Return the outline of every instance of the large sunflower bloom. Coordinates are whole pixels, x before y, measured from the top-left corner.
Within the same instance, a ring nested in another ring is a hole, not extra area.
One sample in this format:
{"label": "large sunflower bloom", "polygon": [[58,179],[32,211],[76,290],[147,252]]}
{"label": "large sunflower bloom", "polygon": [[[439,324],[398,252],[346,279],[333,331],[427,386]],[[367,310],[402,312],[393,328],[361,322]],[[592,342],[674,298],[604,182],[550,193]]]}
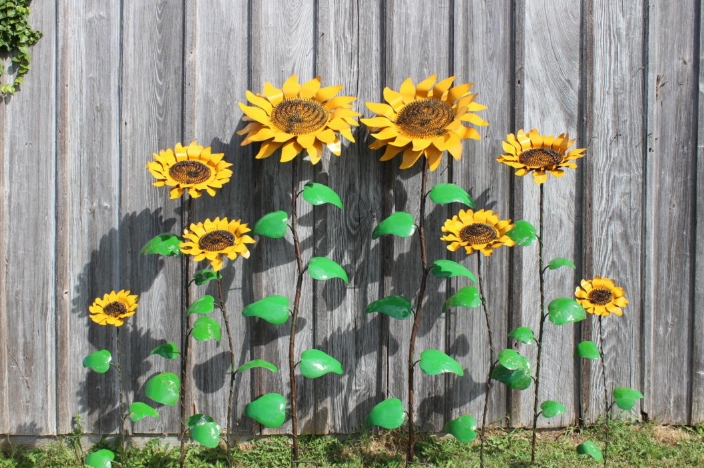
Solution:
{"label": "large sunflower bloom", "polygon": [[159,186],[173,186],[170,192],[170,198],[178,198],[187,190],[192,198],[198,198],[204,190],[212,196],[216,193],[215,189],[220,188],[229,181],[233,172],[227,168],[233,165],[222,160],[224,153],[211,153],[211,148],[198,145],[193,141],[186,148],[179,143],[172,149],[163,150],[154,155],[155,161],[147,163],[147,167],[156,180],[152,185]]}
{"label": "large sunflower bloom", "polygon": [[321,158],[324,144],[336,156],[341,155],[341,135],[351,142],[355,142],[350,126],[358,126],[356,119],[360,114],[352,110],[352,102],[357,98],[346,96],[334,97],[343,87],[342,85],[321,88],[321,78],[317,77],[301,85],[298,81],[297,75],[292,75],[285,82],[281,90],[266,82],[261,95],[246,91],[247,100],[256,106],[239,105],[245,115],[244,120],[253,121],[237,133],[247,135],[240,145],[246,145],[252,142],[261,142],[261,147],[256,156],[257,159],[267,158],[281,147],[281,162],[287,162],[292,160],[305,149],[309,156],[312,164],[316,164]]}
{"label": "large sunflower bloom", "polygon": [[568,148],[574,144],[575,140],[570,140],[567,133],[561,134],[557,137],[540,135],[537,129],[533,129],[526,134],[523,130],[518,130],[517,135],[511,134],[507,135],[507,141],[501,142],[505,153],[500,156],[497,161],[518,169],[515,175],[522,176],[532,172],[536,183],[541,184],[545,182],[549,173],[556,177],[562,177],[565,172],[561,169],[566,167],[576,169],[577,165],[572,161],[584,156],[585,147],[567,151]]}
{"label": "large sunflower bloom", "polygon": [[503,245],[512,246],[516,244],[507,234],[514,227],[509,220],[499,220],[499,217],[490,210],[484,210],[474,211],[470,209],[461,211],[451,219],[446,220],[442,228],[447,234],[440,239],[451,243],[446,248],[451,251],[457,251],[461,246],[465,248],[467,254],[471,254],[476,251],[480,251],[486,256],[490,256],[494,249]]}
{"label": "large sunflower bloom", "polygon": [[138,295],[130,295],[130,291],[121,290],[118,292],[113,291],[102,298],[97,298],[89,308],[90,313],[89,318],[100,325],[113,325],[118,327],[123,325],[125,319],[136,313]]}
{"label": "large sunflower bloom", "polygon": [[388,87],[384,89],[384,98],[388,104],[366,102],[367,108],[378,115],[373,118],[361,119],[376,139],[368,148],[379,149],[386,146],[386,150],[380,160],[387,161],[403,151],[402,169],[410,168],[423,154],[428,161],[430,170],[434,171],[439,166],[443,152],[447,150],[456,160],[460,160],[463,148],[462,140],[470,138],[477,140],[481,138],[477,130],[462,124],[466,122],[479,126],[485,126],[489,124],[473,112],[483,110],[487,107],[473,101],[477,95],[469,92],[472,82],[451,87],[455,77],[449,77],[435,84],[437,75],[433,75],[414,86],[411,78],[405,79],[398,93]]}
{"label": "large sunflower bloom", "polygon": [[577,300],[585,309],[589,313],[601,316],[608,316],[612,313],[621,316],[622,314],[622,308],[625,308],[629,302],[625,296],[625,289],[615,286],[614,280],[604,277],[597,276],[590,280],[581,280],[581,286],[576,287],[575,294]]}
{"label": "large sunflower bloom", "polygon": [[221,219],[218,217],[213,220],[207,219],[202,223],[190,224],[190,230],[186,229],[184,233],[185,241],[180,244],[181,252],[195,257],[193,261],[209,260],[214,270],[219,271],[223,266],[223,257],[227,256],[230,260],[235,260],[239,255],[247,259],[250,254],[246,244],[256,242],[253,238],[244,234],[250,231],[247,225],[237,220],[230,221],[226,218]]}

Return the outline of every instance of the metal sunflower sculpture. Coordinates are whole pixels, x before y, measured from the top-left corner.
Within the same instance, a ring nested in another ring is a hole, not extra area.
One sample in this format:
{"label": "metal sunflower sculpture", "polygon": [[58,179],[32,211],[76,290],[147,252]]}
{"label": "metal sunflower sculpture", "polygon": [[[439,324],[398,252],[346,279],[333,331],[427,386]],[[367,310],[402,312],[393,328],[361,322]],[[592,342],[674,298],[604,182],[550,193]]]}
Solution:
{"label": "metal sunflower sculpture", "polygon": [[340,134],[351,142],[355,141],[351,131],[351,126],[358,126],[356,119],[360,114],[352,110],[352,103],[357,97],[343,96],[334,97],[344,86],[321,87],[321,78],[317,77],[303,84],[299,84],[297,75],[293,75],[285,81],[282,90],[266,82],[263,89],[263,95],[246,92],[247,99],[253,106],[238,103],[245,115],[244,120],[252,122],[236,133],[240,135],[248,134],[242,142],[242,146],[255,142],[261,142],[261,147],[255,158],[262,159],[270,156],[281,147],[281,162],[291,161],[305,149],[313,165],[320,161],[325,146],[334,154],[340,157],[341,151]]}
{"label": "metal sunflower sculpture", "polygon": [[153,156],[155,161],[147,163],[147,167],[156,180],[152,185],[159,186],[169,186],[174,187],[170,192],[170,199],[179,198],[187,189],[190,196],[194,198],[200,197],[204,190],[211,196],[215,196],[216,190],[229,181],[233,173],[228,167],[233,165],[222,160],[224,153],[212,153],[210,147],[204,148],[193,141],[186,148],[179,143],[172,149],[163,150]]}
{"label": "metal sunflower sculpture", "polygon": [[372,135],[377,140],[370,145],[371,150],[387,147],[380,160],[387,161],[402,153],[403,158],[400,169],[411,168],[423,154],[427,158],[430,170],[434,172],[440,164],[443,152],[447,150],[457,161],[461,158],[464,139],[481,139],[477,129],[463,125],[463,121],[478,126],[485,126],[489,124],[473,112],[484,110],[486,106],[474,102],[477,95],[469,92],[473,83],[467,83],[451,87],[455,77],[450,77],[436,83],[437,75],[433,75],[414,86],[411,78],[405,79],[398,92],[385,87],[383,94],[387,103],[366,103],[367,108],[378,115],[374,117],[360,120],[369,128]]}
{"label": "metal sunflower sculpture", "polygon": [[112,291],[101,298],[97,298],[89,308],[90,314],[89,316],[91,320],[100,325],[112,325],[116,327],[122,326],[125,319],[135,314],[138,297],[137,295],[130,295],[130,291],[121,290],[118,292]]}
{"label": "metal sunflower sculpture", "polygon": [[615,285],[614,281],[605,277],[596,276],[591,280],[581,280],[581,286],[576,287],[575,294],[576,300],[584,307],[587,312],[599,316],[608,316],[612,313],[619,316],[622,316],[622,308],[626,307],[629,301],[625,296],[625,290]]}
{"label": "metal sunflower sculpture", "polygon": [[577,165],[573,161],[584,156],[585,147],[567,151],[568,148],[574,144],[575,140],[570,140],[567,133],[560,134],[557,138],[553,136],[540,135],[538,129],[533,129],[526,134],[523,130],[519,130],[516,135],[512,134],[507,135],[507,141],[501,142],[505,152],[496,160],[517,169],[516,176],[523,176],[531,172],[536,183],[541,184],[545,182],[549,173],[558,178],[564,175],[563,168],[577,169]]}
{"label": "metal sunflower sculpture", "polygon": [[195,261],[209,260],[214,271],[219,271],[223,266],[223,256],[235,261],[238,256],[248,258],[250,253],[246,244],[255,243],[254,239],[245,234],[251,230],[239,220],[230,221],[226,218],[218,218],[213,220],[207,219],[203,223],[191,224],[190,230],[186,229],[183,236],[185,241],[180,244],[180,249],[182,253],[193,256]]}
{"label": "metal sunflower sculpture", "polygon": [[446,220],[442,228],[447,234],[440,239],[450,243],[446,248],[451,251],[457,251],[461,246],[465,248],[467,254],[471,254],[480,250],[484,256],[492,256],[493,250],[503,245],[512,246],[516,243],[507,234],[514,226],[510,220],[502,220],[490,210],[484,210],[474,211],[470,209],[466,211],[462,210],[451,219]]}

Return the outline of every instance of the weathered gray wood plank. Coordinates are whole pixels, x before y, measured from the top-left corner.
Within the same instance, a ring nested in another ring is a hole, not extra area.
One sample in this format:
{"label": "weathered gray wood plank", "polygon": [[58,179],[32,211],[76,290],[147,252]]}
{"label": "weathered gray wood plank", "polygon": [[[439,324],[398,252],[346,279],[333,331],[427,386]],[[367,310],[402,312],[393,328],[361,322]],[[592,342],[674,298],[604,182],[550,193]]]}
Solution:
{"label": "weathered gray wood plank", "polygon": [[663,423],[688,422],[691,411],[691,361],[692,317],[693,243],[692,237],[695,225],[695,162],[694,134],[697,111],[693,97],[698,78],[695,74],[696,16],[698,12],[693,1],[650,3],[648,13],[647,114],[646,131],[648,148],[645,161],[646,173],[644,248],[643,310],[645,358],[643,410],[650,419]]}
{"label": "weathered gray wood plank", "polygon": [[[153,178],[145,166],[159,150],[171,148],[181,140],[183,7],[181,3],[150,1],[141,3],[128,2],[124,4],[123,15],[121,97],[121,187],[119,241],[120,249],[120,287],[140,295],[140,305],[123,338],[125,370],[122,376],[129,389],[128,400],[155,404],[144,395],[144,384],[148,378],[165,370],[180,375],[180,362],[148,355],[153,348],[167,341],[180,342],[181,333],[180,308],[180,261],[176,258],[161,258],[155,255],[144,257],[138,256],[142,246],[157,234],[168,231],[179,232],[180,217],[178,200],[170,200],[168,187],[152,187]],[[134,433],[179,432],[180,407],[177,403],[174,407],[159,406],[160,419],[147,418],[134,424]]]}
{"label": "weathered gray wood plank", "polygon": [[[454,16],[455,31],[454,64],[457,83],[473,82],[472,91],[478,93],[477,101],[489,108],[479,113],[491,125],[478,129],[483,138],[479,141],[468,140],[461,162],[453,162],[452,182],[465,188],[476,199],[476,209],[490,209],[505,219],[510,217],[512,174],[496,160],[501,150],[501,141],[511,129],[512,104],[511,44],[508,39],[511,28],[511,3],[490,0],[481,2],[456,2]],[[465,369],[465,375],[448,388],[447,398],[449,419],[468,413],[481,421],[489,362],[489,345],[483,310],[477,309],[458,309],[447,314],[448,339],[446,352],[457,359]],[[491,321],[496,360],[497,353],[507,345],[509,282],[509,249],[504,247],[496,250],[492,256],[484,257],[480,252],[468,257],[462,249],[454,253],[448,252],[448,259],[459,261],[476,274],[482,274],[484,294]],[[490,394],[487,424],[503,424],[507,409],[507,391],[504,385],[494,382]],[[468,279],[453,281],[453,291],[470,284]],[[467,207],[451,204],[448,218]],[[478,271],[477,262],[481,255],[482,270]]]}
{"label": "weathered gray wood plank", "polygon": [[[589,147],[582,166],[584,187],[583,272],[586,280],[596,276],[609,277],[626,290],[629,303],[622,317],[613,315],[602,319],[609,400],[614,387],[628,387],[641,390],[641,278],[642,232],[643,168],[644,141],[643,122],[643,35],[634,33],[644,26],[643,4],[634,2],[626,4],[595,2],[587,20],[592,25],[588,48],[586,112],[589,116],[585,133]],[[592,422],[604,413],[604,390],[602,372],[599,361],[581,360],[582,419]],[[590,315],[584,325],[581,339],[599,342],[598,319]]]}

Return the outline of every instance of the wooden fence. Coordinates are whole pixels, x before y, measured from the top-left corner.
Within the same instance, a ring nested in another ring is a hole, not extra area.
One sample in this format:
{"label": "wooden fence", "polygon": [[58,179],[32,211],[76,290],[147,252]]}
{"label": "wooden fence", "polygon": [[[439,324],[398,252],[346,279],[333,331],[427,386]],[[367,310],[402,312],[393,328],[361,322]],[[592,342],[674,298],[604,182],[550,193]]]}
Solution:
{"label": "wooden fence", "polygon": [[[546,184],[544,242],[548,257],[571,257],[578,269],[550,272],[546,297],[570,296],[581,277],[609,276],[625,287],[630,303],[623,316],[605,320],[608,385],[634,387],[646,395],[634,413],[662,423],[693,424],[704,420],[704,252],[698,240],[704,227],[703,109],[700,99],[701,1],[544,0],[540,1],[470,0],[250,0],[35,0],[30,21],[45,34],[32,51],[32,68],[19,92],[0,106],[0,259],[0,434],[47,435],[68,433],[77,414],[86,433],[111,433],[118,429],[116,372],[99,375],[82,368],[82,358],[97,348],[115,349],[113,331],[91,323],[86,312],[93,299],[113,289],[129,289],[141,296],[138,311],[123,330],[124,377],[131,401],[146,401],[142,384],[158,371],[179,372],[178,362],[148,355],[152,347],[181,337],[179,259],[138,256],[141,246],[158,233],[181,231],[179,203],[153,184],[145,165],[156,151],[195,140],[227,155],[235,176],[216,197],[198,199],[193,220],[226,215],[252,224],[265,212],[289,209],[291,164],[253,158],[253,147],[240,147],[241,110],[246,90],[260,91],[267,80],[279,87],[294,72],[304,81],[320,74],[325,85],[344,84],[344,95],[357,95],[356,109],[369,117],[364,102],[380,102],[385,85],[397,89],[407,76],[418,81],[434,73],[472,83],[490,126],[481,128],[481,141],[468,141],[459,163],[445,158],[429,182],[451,181],[469,190],[479,205],[511,218],[538,222],[538,186],[495,161],[506,133],[537,127],[545,134],[571,133],[587,151],[577,170]],[[398,160],[382,163],[362,126],[339,158],[326,156],[318,166],[304,165],[300,179],[328,183],[341,195],[346,208],[304,208],[301,217],[304,257],[327,256],[344,265],[351,282],[304,283],[298,350],[317,347],[341,360],[346,373],[299,381],[299,411],[303,432],[351,433],[360,429],[369,410],[388,395],[405,400],[407,342],[411,324],[364,312],[367,303],[389,294],[415,295],[418,285],[417,240],[371,239],[374,226],[395,210],[417,212],[420,169],[398,170]],[[261,431],[244,413],[244,405],[265,392],[288,392],[287,327],[241,317],[242,307],[269,294],[292,294],[295,267],[289,241],[260,238],[250,259],[235,261],[223,271],[228,307],[235,332],[238,364],[261,357],[281,366],[281,373],[250,372],[237,376],[234,421],[238,432]],[[460,361],[465,376],[417,377],[418,421],[424,431],[438,431],[452,416],[481,413],[489,354],[482,314],[468,309],[440,315],[440,305],[462,282],[432,280],[416,349],[441,348]],[[572,359],[575,344],[596,335],[592,317],[575,327],[547,326],[541,398],[555,397],[567,406],[567,414],[542,424],[559,427],[595,419],[603,405],[599,366]],[[501,347],[512,346],[505,334],[517,326],[538,326],[537,247],[502,249],[480,263],[495,334]],[[225,421],[228,357],[224,344],[196,343],[193,398],[187,407]],[[514,392],[497,383],[490,399],[491,424],[529,425],[532,417],[532,391]],[[428,219],[430,259],[453,258],[477,273],[477,257],[448,252],[439,240],[441,223],[460,208],[435,205]],[[134,423],[133,433],[154,434],[178,432],[178,406],[160,408],[161,417]],[[533,358],[536,348],[521,345],[520,350]]]}

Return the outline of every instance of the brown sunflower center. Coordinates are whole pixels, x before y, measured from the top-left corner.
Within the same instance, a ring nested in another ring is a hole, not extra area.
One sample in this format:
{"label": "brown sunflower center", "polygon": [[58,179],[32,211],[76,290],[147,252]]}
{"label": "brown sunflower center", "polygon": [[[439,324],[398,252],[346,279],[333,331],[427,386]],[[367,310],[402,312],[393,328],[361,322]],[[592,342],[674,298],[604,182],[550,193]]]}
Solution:
{"label": "brown sunflower center", "polygon": [[198,243],[200,249],[210,251],[220,251],[225,249],[234,245],[235,241],[235,235],[226,230],[217,230],[208,233],[201,237]]}
{"label": "brown sunflower center", "polygon": [[113,301],[105,306],[103,309],[104,313],[112,317],[118,317],[126,313],[127,313],[127,308],[123,302],[119,301]]}
{"label": "brown sunflower center", "polygon": [[442,134],[445,127],[451,123],[454,119],[454,113],[450,105],[438,99],[430,98],[431,99],[418,100],[405,105],[398,114],[396,121],[396,125],[407,135],[412,138],[421,138],[434,137]]}
{"label": "brown sunflower center", "polygon": [[528,150],[521,153],[518,159],[520,163],[530,167],[545,167],[559,164],[562,160],[562,155],[556,151],[550,148],[536,148]]}
{"label": "brown sunflower center", "polygon": [[199,161],[186,160],[178,162],[169,168],[169,175],[177,182],[183,184],[198,184],[207,181],[211,175],[211,169],[205,164]]}
{"label": "brown sunflower center", "polygon": [[462,228],[459,233],[459,236],[462,241],[472,245],[481,244],[486,244],[498,239],[498,232],[493,226],[482,223],[474,223]]}
{"label": "brown sunflower center", "polygon": [[588,293],[588,299],[592,304],[602,306],[608,304],[613,299],[613,295],[611,291],[607,289],[603,288],[594,289]]}
{"label": "brown sunflower center", "polygon": [[311,133],[323,127],[328,121],[329,113],[327,109],[319,103],[311,100],[296,98],[284,100],[273,108],[271,115],[271,121],[277,128],[291,134],[298,135]]}

